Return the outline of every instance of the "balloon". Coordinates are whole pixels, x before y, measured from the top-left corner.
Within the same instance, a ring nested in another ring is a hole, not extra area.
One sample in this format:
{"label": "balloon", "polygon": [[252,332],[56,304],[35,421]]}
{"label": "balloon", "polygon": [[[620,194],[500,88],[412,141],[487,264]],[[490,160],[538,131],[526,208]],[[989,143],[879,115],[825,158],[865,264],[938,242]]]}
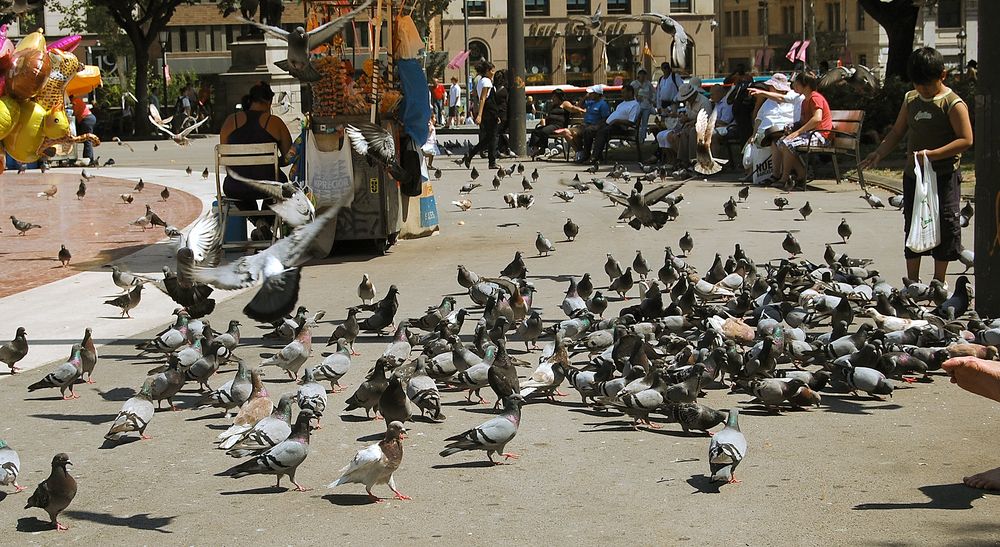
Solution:
{"label": "balloon", "polygon": [[19,118],[21,107],[15,98],[5,96],[0,99],[0,141],[11,132]]}
{"label": "balloon", "polygon": [[54,49],[58,49],[69,52],[73,52],[80,43],[82,39],[82,35],[71,35],[57,40],[47,45],[47,49],[51,50]]}
{"label": "balloon", "polygon": [[22,100],[31,99],[42,87],[48,78],[51,66],[50,57],[46,51],[34,49],[25,49],[19,50],[15,48],[13,59],[13,65],[8,72],[7,83],[9,93]]}
{"label": "balloon", "polygon": [[91,65],[87,65],[68,81],[65,87],[65,93],[69,95],[84,95],[91,92],[102,83],[100,71],[98,67]]}
{"label": "balloon", "polygon": [[40,158],[38,150],[46,138],[55,139],[68,135],[70,127],[66,113],[62,110],[51,112],[34,101],[27,100],[21,102],[18,120],[13,129],[3,140],[4,146],[8,154],[16,160],[23,163],[31,163]]}
{"label": "balloon", "polygon": [[45,83],[35,96],[35,101],[46,108],[59,110],[64,108],[64,95],[67,84],[84,66],[73,54],[57,49],[48,50],[51,68]]}
{"label": "balloon", "polygon": [[42,31],[38,30],[23,37],[18,43],[14,51],[34,50],[41,51],[46,51],[46,43]]}

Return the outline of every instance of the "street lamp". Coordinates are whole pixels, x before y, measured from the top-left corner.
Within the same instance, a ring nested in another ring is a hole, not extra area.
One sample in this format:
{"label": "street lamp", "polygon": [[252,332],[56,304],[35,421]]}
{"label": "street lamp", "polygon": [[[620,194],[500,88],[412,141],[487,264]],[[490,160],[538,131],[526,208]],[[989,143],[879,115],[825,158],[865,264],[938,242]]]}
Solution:
{"label": "street lamp", "polygon": [[634,64],[638,63],[639,54],[640,52],[640,41],[638,36],[633,35],[629,42],[629,46],[633,59]]}
{"label": "street lamp", "polygon": [[961,74],[965,74],[965,69],[966,45],[967,35],[966,31],[963,26],[958,33],[956,37],[958,41],[959,45],[960,53],[960,65],[959,69]]}
{"label": "street lamp", "polygon": [[165,29],[161,29],[158,34],[161,54],[163,89],[163,96],[160,102],[161,110],[164,105],[168,104],[167,89],[167,72],[166,49],[167,40],[169,39],[169,31]]}

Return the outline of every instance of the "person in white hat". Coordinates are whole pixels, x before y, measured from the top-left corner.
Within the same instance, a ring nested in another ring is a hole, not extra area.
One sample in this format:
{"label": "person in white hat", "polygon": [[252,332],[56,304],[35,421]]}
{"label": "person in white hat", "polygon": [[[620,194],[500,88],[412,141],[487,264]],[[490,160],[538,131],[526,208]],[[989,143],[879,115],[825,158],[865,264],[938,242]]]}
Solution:
{"label": "person in white hat", "polygon": [[587,88],[587,98],[584,104],[585,108],[582,130],[582,141],[576,161],[580,163],[587,163],[590,159],[590,154],[597,131],[604,126],[611,113],[610,107],[604,98],[604,86],[599,84]]}
{"label": "person in white hat", "polygon": [[[695,131],[695,125],[698,114],[701,110],[710,111],[712,107],[711,102],[698,88],[689,81],[681,85],[677,95],[678,102],[683,103],[685,111],[678,118],[677,124],[671,129],[667,129],[659,132],[656,137],[659,148],[658,153],[658,159],[667,163],[674,163],[674,169],[683,169],[689,166],[694,157],[696,140]],[[700,79],[696,80],[692,78],[696,83],[700,83]]]}
{"label": "person in white hat", "polygon": [[609,140],[617,136],[625,135],[635,130],[635,126],[640,113],[640,106],[635,97],[634,89],[629,85],[625,85],[621,88],[623,95],[623,99],[608,118],[605,124],[597,130],[594,137],[590,157],[594,164],[604,161],[604,154],[606,146]]}
{"label": "person in white hat", "polygon": [[[769,80],[755,84],[749,89],[749,93],[756,100],[753,114],[754,126],[750,136],[749,144],[757,149],[772,147],[775,134],[781,136],[785,128],[791,126],[796,119],[797,111],[802,100],[802,95],[794,91],[789,84],[787,76],[782,73],[774,73]],[[779,178],[780,166],[774,163],[780,161],[780,156],[772,154],[772,177],[759,182],[764,185],[772,184]]]}

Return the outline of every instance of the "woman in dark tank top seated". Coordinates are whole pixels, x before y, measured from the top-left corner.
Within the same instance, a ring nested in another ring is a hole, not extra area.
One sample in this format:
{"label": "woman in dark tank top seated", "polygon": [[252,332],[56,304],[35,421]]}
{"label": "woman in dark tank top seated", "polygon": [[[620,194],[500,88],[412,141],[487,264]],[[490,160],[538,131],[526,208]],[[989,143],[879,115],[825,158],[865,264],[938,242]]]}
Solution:
{"label": "woman in dark tank top seated", "polygon": [[531,132],[528,144],[528,155],[533,158],[545,152],[548,145],[548,139],[556,130],[568,128],[571,113],[582,113],[586,111],[565,99],[564,92],[560,89],[556,89],[548,106],[543,120]]}
{"label": "woman in dark tank top seated", "polygon": [[[242,111],[230,115],[225,121],[220,132],[220,143],[225,144],[251,144],[276,143],[281,160],[281,165],[285,165],[284,160],[292,144],[292,140],[286,124],[279,118],[271,114],[271,104],[274,94],[269,85],[264,82],[258,82],[241,101]],[[257,210],[256,200],[266,199],[266,195],[227,175],[223,184],[223,194],[234,201],[240,210]],[[287,177],[279,169],[276,178],[273,165],[269,164],[229,167],[238,174],[249,179],[287,181]]]}

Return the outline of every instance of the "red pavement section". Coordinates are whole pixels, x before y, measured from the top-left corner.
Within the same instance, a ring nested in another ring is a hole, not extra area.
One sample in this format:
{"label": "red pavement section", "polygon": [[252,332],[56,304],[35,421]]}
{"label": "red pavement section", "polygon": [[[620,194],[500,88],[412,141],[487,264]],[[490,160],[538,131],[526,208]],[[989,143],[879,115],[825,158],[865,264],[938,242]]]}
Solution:
{"label": "red pavement section", "polygon": [[[162,227],[144,231],[129,224],[144,213],[146,203],[167,223],[182,229],[196,218],[202,210],[202,202],[193,195],[172,189],[166,203],[159,198],[163,187],[150,181],[144,181],[145,187],[141,193],[133,191],[134,181],[95,176],[87,182],[86,196],[79,200],[76,195],[81,177],[79,172],[17,173],[12,170],[0,175],[0,298],[73,275],[81,271],[98,269],[115,259],[138,250],[165,237]],[[20,237],[11,222],[10,216],[42,226]],[[61,245],[65,245],[72,255],[70,267],[61,268],[57,256]],[[59,189],[53,198],[37,197],[38,193],[47,189],[54,184]],[[132,193],[135,199],[131,204],[124,204],[119,195],[123,193]]]}

